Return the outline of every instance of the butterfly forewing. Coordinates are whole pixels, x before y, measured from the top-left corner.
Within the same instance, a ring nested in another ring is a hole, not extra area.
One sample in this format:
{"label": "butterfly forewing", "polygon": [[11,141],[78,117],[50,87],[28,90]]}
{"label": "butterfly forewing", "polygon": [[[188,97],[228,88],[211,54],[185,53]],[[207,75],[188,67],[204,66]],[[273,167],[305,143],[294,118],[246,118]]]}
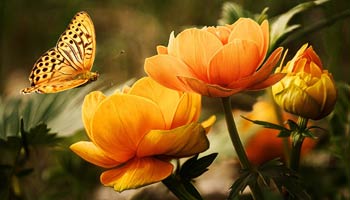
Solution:
{"label": "butterfly forewing", "polygon": [[94,60],[95,54],[95,44],[96,46],[94,27],[92,21],[88,15],[84,12],[78,12],[73,18],[71,22],[68,26],[66,31],[61,35],[57,44],[56,47],[61,54],[71,63],[71,66],[77,70],[90,70],[92,66]]}
{"label": "butterfly forewing", "polygon": [[29,93],[35,91],[41,93],[50,93],[59,92],[79,86],[90,81],[95,81],[98,75],[94,72],[90,72],[94,61],[96,44],[95,37],[95,33],[93,23],[89,16],[86,12],[78,12],[73,18],[67,28],[60,37],[56,45],[56,47],[49,50],[40,57],[35,64],[29,77],[31,87],[23,89],[21,93]]}

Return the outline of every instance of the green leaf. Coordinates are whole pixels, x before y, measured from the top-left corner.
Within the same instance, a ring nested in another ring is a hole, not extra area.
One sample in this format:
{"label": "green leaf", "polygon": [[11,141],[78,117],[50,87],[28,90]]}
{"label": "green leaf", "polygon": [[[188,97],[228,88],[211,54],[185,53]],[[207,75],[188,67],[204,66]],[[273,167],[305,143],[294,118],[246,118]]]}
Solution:
{"label": "green leaf", "polygon": [[206,172],[211,163],[214,161],[218,154],[219,153],[212,153],[212,154],[205,156],[199,159],[197,159],[198,157],[198,155],[195,156],[185,162],[182,166],[179,173],[181,177],[187,180],[190,180],[199,176]]}
{"label": "green leaf", "polygon": [[203,199],[200,194],[196,189],[189,181],[181,179],[182,178],[174,175],[170,175],[170,176],[163,180],[162,181],[163,184],[180,200],[201,200]]}
{"label": "green leaf", "polygon": [[280,159],[275,159],[261,166],[258,170],[261,175],[265,180],[269,180],[273,181],[281,193],[285,190],[287,190],[290,196],[299,199],[310,199],[310,197],[305,190],[300,178],[296,172],[286,167],[283,163],[278,160]]}
{"label": "green leaf", "polygon": [[58,135],[55,133],[51,133],[49,128],[48,128],[46,124],[42,123],[30,129],[29,131],[26,135],[28,143],[28,145],[36,146],[43,145],[49,146],[50,145],[54,145],[62,139],[56,136]]}
{"label": "green leaf", "polygon": [[288,118],[287,123],[289,126],[291,131],[298,131],[299,129],[299,125],[297,123],[290,119],[289,120]]}
{"label": "green leaf", "polygon": [[307,137],[314,139],[318,139],[317,138],[309,129],[307,129],[302,132],[302,136]]}
{"label": "green leaf", "polygon": [[247,17],[252,15],[251,13],[243,9],[243,7],[239,4],[232,2],[225,2],[223,5],[222,10],[221,17],[218,21],[219,26],[220,25],[231,24],[238,20],[241,17]]}
{"label": "green leaf", "polygon": [[236,198],[239,194],[243,192],[244,190],[248,185],[252,178],[250,171],[246,170],[242,170],[239,177],[235,180],[234,184],[230,187],[230,192],[228,198],[228,199],[232,199]]}
{"label": "green leaf", "polygon": [[264,8],[261,13],[255,14],[252,13],[246,10],[239,4],[232,2],[225,2],[223,5],[221,14],[221,18],[218,20],[218,24],[221,25],[231,24],[238,20],[238,19],[242,17],[254,19],[257,23],[261,24],[267,17],[267,14],[268,8]]}
{"label": "green leaf", "polygon": [[291,133],[291,131],[287,130],[289,131],[285,131],[283,130],[281,131],[280,131],[277,137],[290,137]]}
{"label": "green leaf", "polygon": [[241,117],[245,119],[254,123],[255,124],[261,125],[266,128],[278,130],[283,131],[291,131],[289,130],[283,126],[282,126],[272,123],[264,121],[256,120],[252,120],[245,117],[241,115]]}
{"label": "green leaf", "polygon": [[297,14],[302,12],[313,7],[320,5],[330,0],[318,0],[316,1],[311,1],[299,4],[288,11],[280,15],[275,17],[270,20],[271,24],[270,35],[270,51],[273,50],[280,45],[287,36],[293,31],[300,27],[300,25],[299,24],[289,25],[288,24],[292,17],[293,17]]}

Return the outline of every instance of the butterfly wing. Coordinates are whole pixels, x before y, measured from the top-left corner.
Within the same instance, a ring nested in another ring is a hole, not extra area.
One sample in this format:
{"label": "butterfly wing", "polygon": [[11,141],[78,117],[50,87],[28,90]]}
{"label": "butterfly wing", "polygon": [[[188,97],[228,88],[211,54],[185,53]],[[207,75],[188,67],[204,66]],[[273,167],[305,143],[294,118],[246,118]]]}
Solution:
{"label": "butterfly wing", "polygon": [[[39,58],[35,64],[29,77],[31,87],[23,89],[21,92],[24,93],[38,92],[39,93],[52,93],[62,91],[76,87],[85,83],[89,80],[87,79],[75,79],[78,71],[72,68],[70,62],[63,57],[55,48],[49,50]],[[72,84],[76,82],[76,85]]]}
{"label": "butterfly wing", "polygon": [[68,26],[66,30],[60,37],[57,43],[56,47],[59,52],[64,56],[75,70],[82,71],[90,71],[94,62],[96,45],[95,32],[93,23],[89,15],[85,12],[78,12],[73,18]]}
{"label": "butterfly wing", "polygon": [[52,93],[70,89],[81,85],[89,81],[96,80],[97,74],[93,72],[90,72],[94,61],[96,44],[94,27],[91,19],[86,12],[78,12],[73,18],[64,33],[60,37],[56,45],[56,47],[49,50],[39,58],[35,64],[29,77],[31,87],[21,90],[22,93],[38,92],[39,93]]}

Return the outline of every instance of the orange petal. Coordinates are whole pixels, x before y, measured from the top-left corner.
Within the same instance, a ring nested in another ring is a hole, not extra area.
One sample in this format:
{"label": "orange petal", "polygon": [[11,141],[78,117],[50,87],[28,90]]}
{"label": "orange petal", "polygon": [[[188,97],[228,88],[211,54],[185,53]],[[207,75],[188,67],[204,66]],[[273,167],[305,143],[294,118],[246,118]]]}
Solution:
{"label": "orange petal", "polygon": [[308,59],[309,60],[313,62],[322,69],[323,69],[322,61],[321,60],[317,54],[313,49],[311,45],[310,47],[308,47],[304,53],[305,55]]}
{"label": "orange petal", "polygon": [[213,34],[217,37],[219,38],[222,43],[222,44],[226,44],[228,42],[228,38],[230,34],[231,30],[228,27],[224,26],[219,26],[215,27],[209,27],[205,29],[207,31]]}
{"label": "orange petal", "polygon": [[158,155],[164,155],[172,157],[187,157],[204,151],[209,148],[209,142],[206,136],[204,128],[198,123],[191,123],[191,124],[183,126],[170,130],[153,130],[146,135],[140,143],[137,152],[137,157],[144,157]]}
{"label": "orange petal", "polygon": [[[235,25],[231,32],[228,41],[231,42],[236,39],[246,40],[250,40],[255,42],[259,48],[259,54],[262,60],[266,54],[267,48],[265,44],[267,42],[265,41],[266,33],[263,33],[263,31],[259,24],[253,20],[248,18],[241,18],[234,23]],[[266,25],[264,24],[263,23],[264,30]]]}
{"label": "orange petal", "polygon": [[197,78],[206,81],[208,80],[207,73],[208,68],[210,59],[215,53],[219,49],[223,46],[220,40],[214,35],[208,31],[192,28],[193,29],[188,29],[182,32],[175,38],[177,45],[177,51],[178,53],[177,57],[187,64]]}
{"label": "orange petal", "polygon": [[93,119],[92,120],[92,133],[96,144],[115,160],[121,162],[125,162],[134,156],[139,142],[143,136],[153,129],[165,129],[165,124],[163,116],[158,106],[151,101],[142,97],[126,94],[115,94],[106,98],[100,105],[96,111]]}
{"label": "orange petal", "polygon": [[183,84],[190,88],[192,92],[194,92],[198,93],[202,95],[213,97],[226,97],[238,92],[242,90],[241,88],[233,88],[235,89],[225,88],[218,85],[208,84],[200,80],[188,77],[184,77],[178,76],[178,79],[183,82]]}
{"label": "orange petal", "polygon": [[85,96],[82,106],[82,117],[83,121],[87,134],[92,141],[93,141],[93,138],[91,134],[91,121],[96,110],[98,106],[106,97],[102,92],[98,91],[94,91]]}
{"label": "orange petal", "polygon": [[132,87],[129,93],[135,95],[144,97],[151,100],[160,107],[160,109],[162,112],[164,116],[166,124],[166,128],[164,129],[169,129],[171,126],[176,109],[178,105],[180,96],[180,92],[170,89],[167,88],[161,85],[149,77],[145,77],[143,78],[138,80]]}
{"label": "orange petal", "polygon": [[192,73],[188,70],[190,70],[187,65],[180,60],[172,56],[166,55],[157,55],[152,57],[145,59],[144,68],[147,74],[159,83],[169,88],[182,91],[186,91],[186,87],[175,77],[179,75],[193,77]]}
{"label": "orange petal", "polygon": [[226,45],[217,52],[210,62],[209,73],[209,79],[210,83],[225,86],[231,83],[235,80],[248,76],[254,73],[261,62],[259,54],[259,49],[256,43],[252,41],[243,40],[235,39],[230,43]]}
{"label": "orange petal", "polygon": [[282,47],[278,48],[270,55],[270,56],[260,69],[251,76],[249,76],[246,78],[241,79],[235,82],[233,82],[227,87],[230,88],[244,88],[251,87],[254,85],[263,81],[269,77],[273,69],[279,60],[283,49]]}
{"label": "orange petal", "polygon": [[247,90],[259,90],[269,87],[273,85],[279,81],[283,78],[284,78],[286,74],[282,73],[278,73],[271,75],[269,78],[261,82],[254,85],[248,87]]}
{"label": "orange petal", "polygon": [[168,54],[168,52],[167,47],[160,45],[156,47],[157,49],[157,53],[160,54]]}
{"label": "orange petal", "polygon": [[269,32],[270,34],[269,29],[269,24],[267,20],[264,20],[260,26],[263,34],[264,40],[264,47],[262,52],[261,52],[264,57],[265,57],[269,47],[269,36],[270,38]]}
{"label": "orange petal", "polygon": [[196,122],[199,118],[199,117],[201,110],[201,97],[199,94],[193,93],[184,93],[178,103],[175,114],[174,113],[171,129],[174,128],[193,122]]}
{"label": "orange petal", "polygon": [[106,155],[105,152],[95,145],[94,143],[85,141],[81,141],[76,143],[75,143],[70,146],[70,149],[82,158],[87,161],[95,165],[106,168],[111,168],[117,166],[121,163],[114,160]]}
{"label": "orange petal", "polygon": [[215,122],[216,121],[216,117],[217,116],[213,115],[211,117],[206,120],[202,122],[201,123],[202,127],[204,128],[206,133],[208,133]]}
{"label": "orange petal", "polygon": [[169,38],[167,50],[169,55],[171,55],[177,57],[178,54],[177,49],[178,51],[177,47],[177,43],[175,39],[174,31],[172,31]]}
{"label": "orange petal", "polygon": [[120,192],[124,190],[137,188],[146,185],[154,183],[162,180],[171,175],[173,168],[172,164],[161,160],[150,157],[145,158],[131,160],[124,165],[115,169],[109,170],[102,173],[100,179],[102,183],[106,186],[112,186],[116,191]]}

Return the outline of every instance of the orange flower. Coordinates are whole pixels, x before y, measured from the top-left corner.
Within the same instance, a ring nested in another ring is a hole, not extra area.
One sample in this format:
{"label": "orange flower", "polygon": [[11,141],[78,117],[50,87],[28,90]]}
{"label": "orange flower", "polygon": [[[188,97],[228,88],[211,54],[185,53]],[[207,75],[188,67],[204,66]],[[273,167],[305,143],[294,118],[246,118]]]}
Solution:
{"label": "orange flower", "polygon": [[226,97],[244,90],[256,90],[265,88],[272,85],[281,79],[285,75],[278,73],[270,76],[270,74],[281,55],[283,49],[279,48],[275,50],[263,65],[262,64],[265,58],[269,44],[269,26],[266,20],[260,25],[248,18],[241,18],[232,25],[205,28],[199,29],[193,28],[185,30],[176,36],[171,32],[168,47],[160,46],[157,47],[158,55],[145,59],[145,70],[147,74],[166,87],[182,91],[189,91],[212,97]]}
{"label": "orange flower", "polygon": [[139,80],[129,89],[121,93],[116,93],[108,97],[97,91],[91,93],[85,97],[82,109],[82,117],[87,134],[91,141],[81,141],[71,145],[70,149],[87,161],[99,166],[109,169],[101,174],[100,181],[107,186],[113,186],[116,191],[121,191],[142,186],[163,180],[173,172],[173,166],[170,162],[171,158],[178,158],[190,156],[205,151],[209,146],[205,129],[211,126],[216,121],[214,117],[210,118],[205,127],[197,122],[201,108],[201,99],[199,95],[180,92],[163,87],[150,78],[144,78]]}
{"label": "orange flower", "polygon": [[275,70],[278,72],[288,73],[286,77],[272,87],[273,94],[276,101],[284,110],[302,117],[316,120],[320,119],[328,115],[333,110],[337,97],[335,84],[332,75],[327,70],[323,70],[322,62],[311,46],[310,47],[306,44],[301,47],[292,60],[288,62],[286,66],[282,69],[280,67]]}
{"label": "orange flower", "polygon": [[[247,138],[245,143],[245,147],[248,158],[252,164],[258,165],[278,157],[284,159],[284,154],[282,138],[277,137],[279,131],[271,129],[263,128],[262,126],[254,124],[251,122],[241,118],[238,118],[237,123],[237,127],[240,134],[242,138]],[[278,122],[277,117],[274,111],[273,105],[266,101],[258,101],[254,106],[252,111],[247,113],[247,112],[244,113],[240,111],[239,115],[243,115],[253,120],[260,120],[269,122],[277,124]],[[302,155],[304,155],[310,151],[316,144],[318,142],[310,138],[305,138],[302,148]],[[283,116],[284,120],[291,119],[295,119],[295,117],[285,112],[284,111]]]}

